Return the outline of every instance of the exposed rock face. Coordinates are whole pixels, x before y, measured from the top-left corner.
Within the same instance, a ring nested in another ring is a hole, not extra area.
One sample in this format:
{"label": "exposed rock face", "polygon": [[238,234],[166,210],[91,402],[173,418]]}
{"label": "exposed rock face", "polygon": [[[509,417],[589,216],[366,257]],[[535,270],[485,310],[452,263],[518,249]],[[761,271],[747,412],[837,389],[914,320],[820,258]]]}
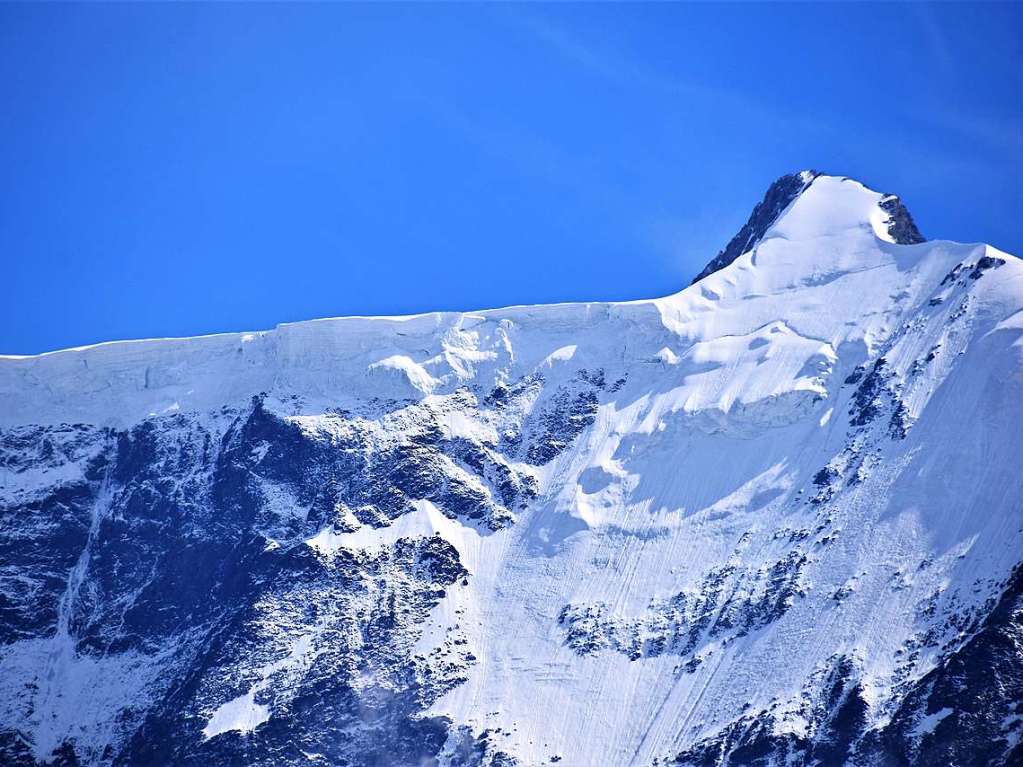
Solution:
{"label": "exposed rock face", "polygon": [[[439,534],[402,536],[375,549],[348,548],[335,542],[351,531],[392,530],[396,519],[417,514],[423,501],[484,536],[509,525],[537,494],[530,465],[551,462],[592,420],[604,379],[599,370],[562,386],[507,438],[490,442],[444,433],[445,416],[500,420],[521,392],[543,383],[538,377],[493,392],[484,404],[463,390],[425,407],[415,403],[381,403],[359,414],[339,410],[311,420],[268,411],[261,396],[239,411],[225,409],[211,417],[176,415],[148,418],[130,429],[112,430],[85,425],[20,427],[0,433],[0,447],[11,480],[40,472],[80,476],[33,492],[16,492],[2,508],[5,585],[2,606],[10,678],[34,679],[46,672],[89,675],[91,684],[131,687],[131,707],[115,711],[117,722],[96,734],[112,740],[37,741],[34,749],[10,728],[0,736],[5,764],[34,764],[48,745],[75,763],[280,765],[316,752],[328,764],[418,764],[437,755],[448,738],[448,723],[422,714],[437,697],[461,682],[475,659],[462,632],[451,627],[438,647],[418,653],[415,646],[429,613],[467,573],[455,548]],[[34,680],[27,695],[6,702],[10,716],[46,729],[88,719],[59,688],[42,691]],[[49,636],[45,654],[33,646]]]}
{"label": "exposed rock face", "polygon": [[[975,633],[914,686],[885,727],[866,736],[863,744],[864,761],[884,765],[934,764],[1020,764],[1023,760],[1023,668],[1020,661],[1023,650],[1023,567],[1018,565],[996,604]],[[1008,712],[1003,719],[991,716],[991,712]]]}
{"label": "exposed rock face", "polygon": [[737,258],[748,251],[759,241],[785,210],[813,181],[820,174],[812,169],[798,173],[782,176],[769,187],[762,201],[757,204],[747,222],[718,255],[692,280],[693,284],[731,264]]}
{"label": "exposed rock face", "polygon": [[606,604],[586,605],[566,605],[558,620],[566,630],[566,643],[580,654],[590,654],[608,648],[624,654],[633,660],[667,653],[681,656],[688,661],[687,668],[693,668],[700,663],[699,651],[718,638],[725,643],[768,625],[781,618],[797,597],[805,595],[800,583],[800,575],[808,557],[797,547],[779,561],[755,571],[740,571],[733,564],[710,570],[696,589],[678,593],[663,601],[653,602],[641,616],[625,618],[614,615]]}
{"label": "exposed rock face", "polygon": [[1020,405],[1023,395],[1023,263],[990,247],[922,242],[902,206],[847,179],[803,174],[779,181],[708,277],[677,295],[656,301],[535,307],[394,319],[338,319],[284,326],[266,333],[106,345],[31,358],[0,358],[0,763],[14,765],[294,765],[497,767],[632,765],[850,765],[857,767],[1013,765],[1023,760],[1023,543]]}
{"label": "exposed rock face", "polygon": [[885,222],[889,234],[895,243],[905,245],[922,243],[926,241],[917,228],[908,210],[896,195],[887,195],[879,203],[879,207],[889,215],[889,219]]}

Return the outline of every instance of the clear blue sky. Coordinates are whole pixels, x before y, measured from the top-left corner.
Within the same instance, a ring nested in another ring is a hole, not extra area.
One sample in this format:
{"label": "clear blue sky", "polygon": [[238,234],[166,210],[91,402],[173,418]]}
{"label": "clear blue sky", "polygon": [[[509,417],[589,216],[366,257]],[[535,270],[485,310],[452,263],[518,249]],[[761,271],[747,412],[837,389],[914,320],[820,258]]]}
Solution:
{"label": "clear blue sky", "polygon": [[876,189],[901,194],[927,237],[986,242],[1023,255],[1023,5],[918,5],[112,5],[0,5],[0,267],[0,353],[29,353],[105,340],[268,328],[279,322],[347,314],[389,314],[552,301],[631,299],[675,292],[724,245],[775,176],[808,167],[857,177]]}

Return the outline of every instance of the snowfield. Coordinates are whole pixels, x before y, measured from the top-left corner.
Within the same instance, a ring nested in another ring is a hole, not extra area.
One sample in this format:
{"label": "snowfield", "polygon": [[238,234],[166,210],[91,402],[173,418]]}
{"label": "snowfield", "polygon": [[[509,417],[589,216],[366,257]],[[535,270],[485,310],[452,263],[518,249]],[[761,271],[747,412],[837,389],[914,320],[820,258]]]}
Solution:
{"label": "snowfield", "polygon": [[849,179],[806,172],[780,180],[709,274],[675,295],[648,301],[551,305],[385,318],[343,318],[288,324],[264,332],[112,343],[0,361],[0,761],[15,765],[75,758],[82,764],[563,765],[1010,764],[1023,759],[1023,472],[1023,263],[988,245],[923,240],[900,202]]}

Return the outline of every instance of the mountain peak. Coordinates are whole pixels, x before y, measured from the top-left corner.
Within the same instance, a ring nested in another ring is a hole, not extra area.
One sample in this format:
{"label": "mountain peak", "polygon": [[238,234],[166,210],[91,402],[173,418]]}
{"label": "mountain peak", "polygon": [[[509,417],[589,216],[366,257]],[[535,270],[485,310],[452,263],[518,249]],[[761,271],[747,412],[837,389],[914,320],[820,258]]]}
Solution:
{"label": "mountain peak", "polygon": [[1019,701],[1023,700],[1023,529],[1018,525],[1023,435],[1016,422],[1023,396],[1023,263],[982,244],[893,245],[916,232],[896,201],[850,179],[807,172],[779,179],[753,216],[735,262],[697,285],[660,299],[302,321],[263,332],[115,343],[0,362],[0,765],[335,765],[636,765],[783,764],[1008,766],[1019,764]]}
{"label": "mountain peak", "polygon": [[[808,169],[796,173],[784,175],[771,184],[761,201],[754,208],[747,222],[716,257],[692,280],[692,284],[729,265],[738,257],[754,248],[812,186],[820,193],[801,218],[818,218],[816,229],[827,227],[833,218],[842,219],[852,216],[858,223],[871,225],[877,237],[896,244],[916,244],[924,241],[909,212],[897,196],[880,194],[847,177],[829,176],[812,169]],[[849,191],[844,184],[855,185],[861,205],[850,205]],[[827,180],[826,189],[819,189],[818,179]]]}

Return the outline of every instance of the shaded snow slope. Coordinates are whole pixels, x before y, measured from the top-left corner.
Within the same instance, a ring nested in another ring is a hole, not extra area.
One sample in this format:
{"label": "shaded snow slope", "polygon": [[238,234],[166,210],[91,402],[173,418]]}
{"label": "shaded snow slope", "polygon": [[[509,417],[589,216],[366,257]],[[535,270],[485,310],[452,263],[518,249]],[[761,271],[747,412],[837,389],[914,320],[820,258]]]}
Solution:
{"label": "shaded snow slope", "polygon": [[[1020,756],[1023,683],[1017,567],[1023,558],[1020,405],[1023,385],[1023,264],[987,245],[923,242],[902,205],[849,179],[805,173],[772,197],[699,281],[674,296],[649,301],[552,305],[392,318],[343,318],[285,325],[265,332],[109,344],[0,361],[0,621],[0,755],[15,765],[73,753],[82,763],[539,765],[910,764],[920,755],[957,764],[1004,764]],[[996,688],[962,687],[961,678],[984,679],[998,661]]]}

